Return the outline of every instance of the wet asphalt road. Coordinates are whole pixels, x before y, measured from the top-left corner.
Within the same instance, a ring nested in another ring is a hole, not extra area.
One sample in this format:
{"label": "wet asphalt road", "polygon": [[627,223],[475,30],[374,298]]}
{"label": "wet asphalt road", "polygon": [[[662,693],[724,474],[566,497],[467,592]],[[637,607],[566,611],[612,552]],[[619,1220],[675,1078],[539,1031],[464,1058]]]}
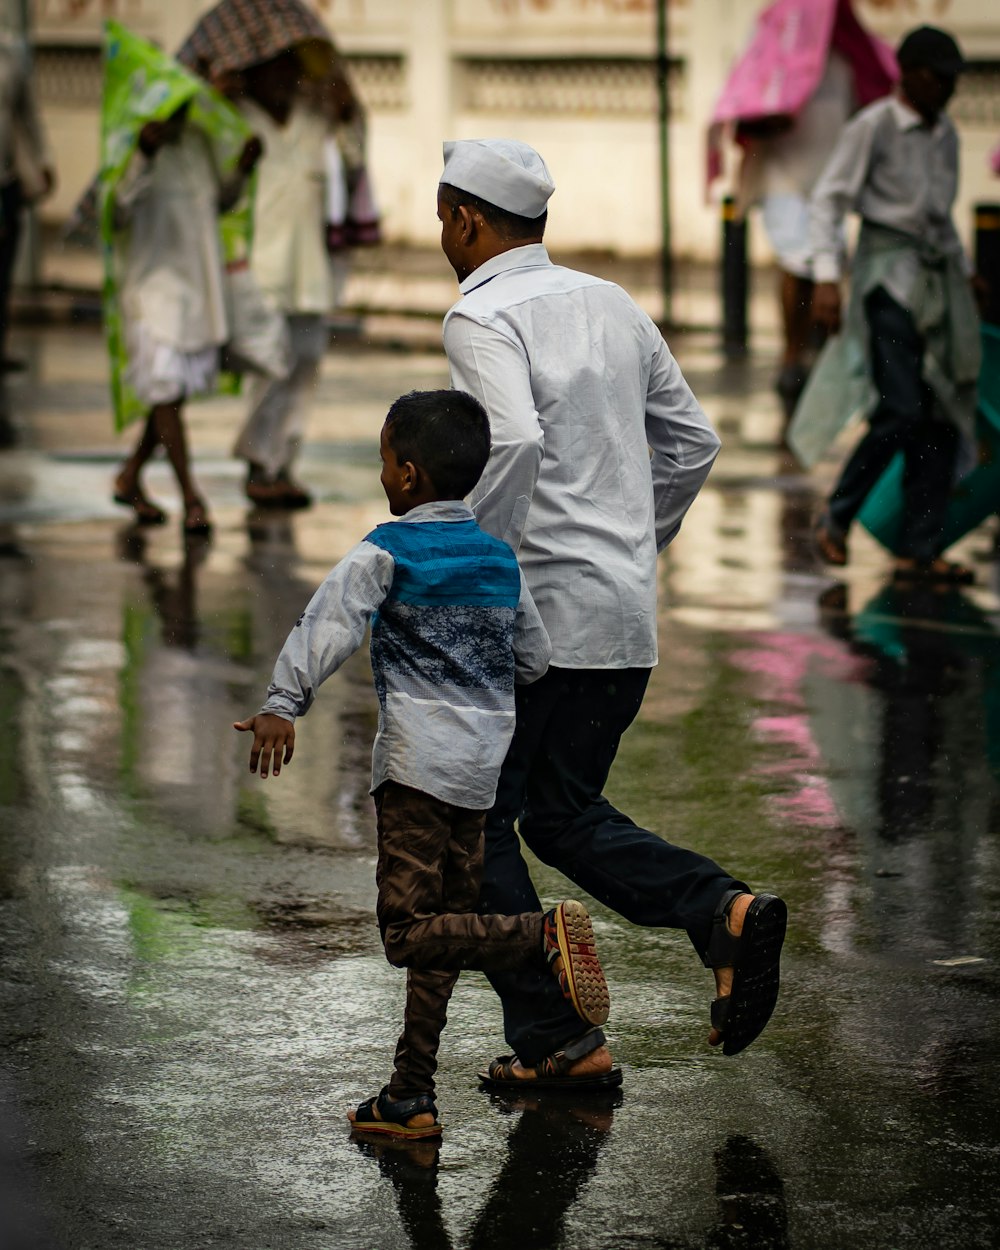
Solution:
{"label": "wet asphalt road", "polygon": [[[806,479],[774,448],[782,429],[766,354],[727,366],[706,334],[677,340],[673,347],[726,442],[718,467],[662,566],[661,663],[611,779],[611,799],[664,836],[696,846],[760,888],[780,891],[792,910],[782,999],[768,1033],[745,1055],[728,1060],[706,1048],[711,982],[679,934],[638,929],[594,906],[614,1003],[609,1035],[626,1080],[616,1099],[498,1098],[478,1092],[474,1071],[504,1047],[498,1010],[483,977],[462,976],[444,1040],[439,1092],[446,1133],[441,1148],[352,1142],[343,1112],[385,1081],[402,1005],[402,975],[384,963],[374,922],[374,824],[366,791],[375,706],[363,653],[335,675],[301,728],[294,763],[277,782],[252,779],[231,721],[256,709],[282,638],[328,566],[386,513],[378,485],[377,432],[387,404],[405,389],[446,384],[440,355],[335,348],[327,359],[303,474],[320,499],[312,511],[287,517],[247,511],[229,448],[240,402],[222,400],[190,410],[197,465],[218,526],[211,540],[183,543],[177,524],[137,533],[107,498],[121,442],[109,434],[101,342],[91,330],[48,329],[21,340],[33,367],[7,387],[17,446],[0,454],[0,1087],[0,1246],[85,1250],[327,1250],[735,1247],[983,1247],[997,1244],[1000,1099],[998,861],[1000,854],[1000,602],[988,528],[967,538],[957,553],[976,564],[980,584],[968,593],[894,590],[884,554],[862,534],[842,583],[816,566],[808,541],[809,516],[834,464]],[[557,873],[536,866],[546,903],[568,892]],[[177,510],[166,469],[155,467],[150,491]]]}

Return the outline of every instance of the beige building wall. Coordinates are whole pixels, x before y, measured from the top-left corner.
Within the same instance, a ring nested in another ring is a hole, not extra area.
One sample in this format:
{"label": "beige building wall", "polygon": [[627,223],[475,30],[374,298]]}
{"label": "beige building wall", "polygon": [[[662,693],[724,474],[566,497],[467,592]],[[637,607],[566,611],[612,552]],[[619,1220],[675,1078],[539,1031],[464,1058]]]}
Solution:
{"label": "beige building wall", "polygon": [[[389,240],[431,245],[438,236],[433,202],[444,138],[513,135],[537,146],[551,166],[558,189],[549,230],[555,245],[643,255],[657,251],[660,234],[658,158],[654,67],[656,0],[312,0],[347,55],[370,115],[370,162]],[[33,0],[32,15],[38,88],[60,175],[60,189],[43,211],[48,220],[63,220],[97,164],[100,82],[99,45],[102,18],[110,14],[168,48],[176,47],[197,15],[211,5],[200,0]],[[668,0],[672,117],[670,129],[672,236],[677,254],[711,259],[717,251],[718,205],[705,202],[703,137],[712,106],[729,64],[742,48],[761,4],[756,0]],[[987,173],[986,154],[1000,139],[1000,5],[974,0],[912,0],[898,3],[858,1],[858,12],[890,40],[922,20],[951,27],[978,65],[965,81],[953,108],[965,142],[959,222],[965,229],[973,201],[1000,198],[1000,182]],[[755,230],[754,254],[765,259],[766,247]]]}

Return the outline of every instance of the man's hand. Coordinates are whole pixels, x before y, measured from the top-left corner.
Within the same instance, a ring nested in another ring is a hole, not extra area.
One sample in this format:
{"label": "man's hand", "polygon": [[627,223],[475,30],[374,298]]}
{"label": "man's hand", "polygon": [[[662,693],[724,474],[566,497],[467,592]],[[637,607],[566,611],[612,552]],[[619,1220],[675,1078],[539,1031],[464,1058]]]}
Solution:
{"label": "man's hand", "polygon": [[244,145],[239,158],[237,167],[240,173],[247,175],[253,172],[263,152],[263,145],[261,139],[256,136],[251,136]]}
{"label": "man's hand", "polygon": [[142,128],[139,135],[138,144],[143,154],[152,158],[166,142],[168,135],[167,124],[163,121],[149,121]]}
{"label": "man's hand", "polygon": [[835,282],[819,282],[814,285],[811,309],[812,320],[832,334],[840,330],[841,323],[841,301],[839,285]]}
{"label": "man's hand", "polygon": [[249,768],[251,772],[257,772],[259,760],[261,778],[267,778],[270,770],[276,778],[280,773],[282,765],[290,763],[294,749],[295,730],[293,723],[277,715],[261,713],[240,722],[235,722],[233,728],[241,732],[253,732],[254,739],[250,754]]}

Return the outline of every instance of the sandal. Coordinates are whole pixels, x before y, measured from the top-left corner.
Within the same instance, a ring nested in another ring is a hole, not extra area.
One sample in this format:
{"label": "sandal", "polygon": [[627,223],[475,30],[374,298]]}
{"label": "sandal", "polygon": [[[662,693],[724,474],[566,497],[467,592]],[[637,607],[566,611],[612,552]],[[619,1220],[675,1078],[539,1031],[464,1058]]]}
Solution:
{"label": "sandal", "polygon": [[894,582],[907,582],[916,581],[926,583],[935,583],[951,585],[975,585],[975,574],[973,570],[956,562],[936,560],[928,563],[917,562],[912,565],[895,565],[892,576]]}
{"label": "sandal", "polygon": [[542,1087],[560,1089],[606,1089],[620,1086],[622,1082],[622,1070],[615,1066],[606,1073],[571,1075],[569,1069],[576,1060],[605,1044],[603,1030],[592,1029],[531,1067],[537,1074],[533,1077],[517,1077],[513,1069],[518,1057],[511,1055],[502,1056],[490,1062],[488,1069],[477,1073],[478,1078],[484,1088],[490,1090],[532,1089]]}
{"label": "sandal", "polygon": [[[564,996],[572,1005],[577,1014],[588,1024],[596,1026],[606,1023],[610,1012],[610,998],[606,980],[597,955],[592,922],[586,908],[576,900],[567,900],[545,914],[543,925],[543,947],[546,959],[557,976]],[[561,961],[561,967],[556,971],[556,960]]]}
{"label": "sandal", "polygon": [[124,491],[121,486],[121,475],[116,479],[112,498],[115,503],[132,509],[135,515],[136,523],[140,525],[160,525],[165,523],[167,519],[167,514],[147,498],[137,485],[131,492]]}
{"label": "sandal", "polygon": [[722,1048],[725,1055],[734,1055],[746,1048],[759,1036],[770,1019],[777,1001],[780,981],[779,962],[787,924],[787,907],[781,898],[768,894],[756,894],[746,912],[739,937],[729,931],[727,917],[731,902],[746,890],[731,890],[724,895],[717,910],[705,962],[711,968],[732,967],[734,971],[731,994],[715,998],[711,1007],[711,1023],[723,1036]]}
{"label": "sandal", "polygon": [[824,512],[816,523],[814,534],[815,545],[822,560],[826,563],[839,567],[845,566],[848,561],[848,555],[845,531],[841,530],[832,520],[828,512]]}
{"label": "sandal", "polygon": [[[353,1130],[362,1133],[376,1133],[398,1138],[417,1139],[441,1136],[443,1127],[437,1120],[438,1112],[432,1095],[426,1093],[410,1099],[393,1100],[388,1097],[388,1086],[384,1086],[378,1095],[361,1102],[354,1113],[348,1112],[348,1118]],[[435,1122],[431,1125],[415,1128],[408,1127],[406,1122],[415,1116],[424,1113],[432,1114]],[[377,1107],[378,1117],[374,1114]]]}
{"label": "sandal", "polygon": [[201,500],[197,499],[185,504],[182,527],[185,534],[209,534],[212,528],[205,505]]}

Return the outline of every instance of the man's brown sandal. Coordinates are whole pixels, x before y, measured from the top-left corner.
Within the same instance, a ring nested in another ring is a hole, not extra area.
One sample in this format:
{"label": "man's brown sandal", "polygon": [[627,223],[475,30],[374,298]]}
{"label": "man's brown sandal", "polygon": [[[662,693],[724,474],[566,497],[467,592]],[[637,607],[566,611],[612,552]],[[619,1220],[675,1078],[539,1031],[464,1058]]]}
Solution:
{"label": "man's brown sandal", "polygon": [[593,1029],[531,1066],[535,1076],[516,1076],[514,1066],[518,1061],[515,1055],[505,1055],[491,1061],[487,1070],[478,1072],[478,1078],[485,1089],[498,1090],[545,1088],[586,1090],[614,1088],[622,1084],[622,1070],[616,1066],[604,1073],[571,1074],[569,1070],[575,1062],[606,1043],[602,1029]]}
{"label": "man's brown sandal", "polygon": [[711,1025],[723,1035],[722,1049],[725,1055],[734,1055],[746,1048],[760,1035],[772,1015],[778,997],[780,978],[779,967],[781,950],[787,926],[787,907],[781,898],[768,894],[756,894],[745,913],[741,934],[737,936],[729,931],[727,917],[733,901],[748,891],[732,890],[724,894],[717,910],[704,962],[711,968],[733,967],[733,980],[730,994],[716,998],[711,1005]]}

